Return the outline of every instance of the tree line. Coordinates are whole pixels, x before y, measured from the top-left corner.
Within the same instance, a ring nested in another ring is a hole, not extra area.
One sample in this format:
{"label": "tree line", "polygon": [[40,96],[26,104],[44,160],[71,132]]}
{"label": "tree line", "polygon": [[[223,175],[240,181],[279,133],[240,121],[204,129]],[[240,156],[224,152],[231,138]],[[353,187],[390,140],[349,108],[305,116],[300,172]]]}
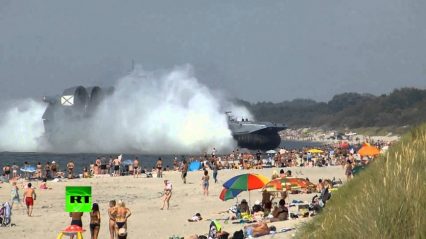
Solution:
{"label": "tree line", "polygon": [[346,93],[335,95],[329,102],[319,102],[308,99],[297,99],[290,101],[284,101],[279,103],[265,102],[252,103],[242,100],[237,100],[238,104],[246,106],[258,121],[269,121],[286,123],[290,128],[305,127],[356,128],[367,127],[395,127],[416,125],[422,122],[426,121],[426,90],[414,88],[395,89],[392,93],[375,96],[370,94]]}

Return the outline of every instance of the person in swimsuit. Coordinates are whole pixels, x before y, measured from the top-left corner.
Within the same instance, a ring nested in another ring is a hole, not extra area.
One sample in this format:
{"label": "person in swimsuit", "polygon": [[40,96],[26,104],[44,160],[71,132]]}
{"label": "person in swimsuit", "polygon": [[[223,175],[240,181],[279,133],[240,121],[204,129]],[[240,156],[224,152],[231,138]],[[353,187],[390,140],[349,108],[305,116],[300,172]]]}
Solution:
{"label": "person in swimsuit", "polygon": [[184,183],[185,185],[186,183],[186,179],[188,168],[188,164],[185,159],[182,162],[182,174],[181,176]]}
{"label": "person in swimsuit", "polygon": [[121,200],[119,200],[117,204],[117,206],[114,211],[115,219],[115,231],[118,236],[118,233],[121,228],[125,228],[127,231],[127,219],[131,216],[131,212],[129,209],[125,207],[125,203]]}
{"label": "person in swimsuit", "polygon": [[111,200],[109,203],[108,213],[109,217],[109,223],[110,239],[115,239],[115,216],[116,218],[115,214],[116,202],[115,200]]}
{"label": "person in swimsuit", "polygon": [[51,173],[50,173],[51,171],[51,167],[50,162],[47,162],[44,168],[45,170],[45,178],[51,178]]}
{"label": "person in swimsuit", "polygon": [[172,194],[172,183],[168,180],[164,180],[165,187],[164,190],[163,204],[162,208],[159,209],[163,210],[165,206],[166,204],[167,206],[167,211],[169,208],[169,204]]}
{"label": "person in swimsuit", "polygon": [[209,181],[209,177],[208,172],[206,169],[204,172],[204,176],[202,177],[202,181],[203,195],[209,196],[208,195]]}
{"label": "person in swimsuit", "polygon": [[348,182],[351,178],[352,180],[352,168],[353,170],[352,164],[350,160],[347,160],[347,162],[345,166],[345,175],[347,176],[347,180]]}
{"label": "person in swimsuit", "polygon": [[12,183],[11,196],[11,207],[13,210],[13,205],[16,203],[21,206],[21,203],[19,195],[19,189],[16,182],[14,182]]}
{"label": "person in swimsuit", "polygon": [[90,212],[90,223],[91,239],[98,239],[98,236],[100,228],[101,219],[100,214],[99,207],[97,203],[93,203],[92,208],[92,212]]}
{"label": "person in swimsuit", "polygon": [[289,208],[285,207],[285,200],[283,199],[282,198],[279,202],[279,206],[277,207],[276,205],[272,212],[273,218],[269,221],[273,222],[278,221],[288,220],[288,209]]}
{"label": "person in swimsuit", "polygon": [[113,176],[120,176],[120,163],[121,163],[119,159],[120,158],[116,158],[113,160],[114,170]]}
{"label": "person in swimsuit", "polygon": [[101,161],[99,157],[98,157],[95,162],[94,167],[94,174],[96,175],[100,174]]}
{"label": "person in swimsuit", "polygon": [[162,178],[162,166],[163,168],[162,164],[162,160],[161,157],[157,160],[156,164],[157,174],[157,178]]}
{"label": "person in swimsuit", "polygon": [[[82,219],[83,213],[84,212],[70,212],[69,215],[70,216],[72,220],[71,219],[71,224],[69,225],[73,225],[78,226],[82,228],[83,227],[81,217]],[[71,234],[70,239],[72,239],[75,237],[72,235]]]}
{"label": "person in swimsuit", "polygon": [[75,166],[73,161],[69,161],[67,165],[68,173],[68,178],[71,179],[73,178],[73,174],[74,166]]}
{"label": "person in swimsuit", "polygon": [[30,218],[32,214],[32,212],[33,206],[36,199],[36,195],[35,191],[32,187],[32,184],[30,183],[28,183],[27,188],[24,192],[23,198],[23,202],[26,204],[27,208],[27,214]]}
{"label": "person in swimsuit", "polygon": [[58,167],[55,161],[52,161],[52,164],[50,166],[51,176],[52,178],[56,178],[58,169]]}
{"label": "person in swimsuit", "polygon": [[138,158],[137,156],[133,162],[133,173],[134,177],[138,177],[140,173],[139,167],[139,163]]}
{"label": "person in swimsuit", "polygon": [[39,179],[43,178],[42,177],[42,167],[41,162],[38,162],[36,166],[36,177]]}

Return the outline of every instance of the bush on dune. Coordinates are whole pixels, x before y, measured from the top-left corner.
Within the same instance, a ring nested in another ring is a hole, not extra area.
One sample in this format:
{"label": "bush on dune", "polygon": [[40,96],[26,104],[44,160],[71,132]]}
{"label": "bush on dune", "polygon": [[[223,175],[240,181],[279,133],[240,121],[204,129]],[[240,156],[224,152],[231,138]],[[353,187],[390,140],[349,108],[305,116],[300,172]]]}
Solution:
{"label": "bush on dune", "polygon": [[426,238],[426,124],[412,130],[397,144],[392,147],[385,155],[378,158],[370,164],[368,168],[362,172],[335,193],[321,214],[303,227],[298,234],[298,238]]}

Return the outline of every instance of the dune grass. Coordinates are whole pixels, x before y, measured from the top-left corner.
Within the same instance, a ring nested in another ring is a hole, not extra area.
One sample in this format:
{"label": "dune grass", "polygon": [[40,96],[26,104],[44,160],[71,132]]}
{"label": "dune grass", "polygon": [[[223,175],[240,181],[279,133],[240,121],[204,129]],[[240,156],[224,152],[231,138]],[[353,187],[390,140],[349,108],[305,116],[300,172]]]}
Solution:
{"label": "dune grass", "polygon": [[302,238],[426,238],[426,124],[412,130],[407,134],[383,156],[378,158],[370,164],[368,168],[359,173],[354,179],[347,183],[334,194],[321,214],[303,227],[296,236]]}

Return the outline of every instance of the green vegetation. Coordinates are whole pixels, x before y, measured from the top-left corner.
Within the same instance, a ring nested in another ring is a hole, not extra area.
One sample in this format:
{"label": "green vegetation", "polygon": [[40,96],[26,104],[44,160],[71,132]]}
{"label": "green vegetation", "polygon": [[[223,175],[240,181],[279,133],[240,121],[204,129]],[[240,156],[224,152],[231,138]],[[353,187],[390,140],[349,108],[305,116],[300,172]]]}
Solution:
{"label": "green vegetation", "polygon": [[321,214],[304,226],[298,234],[298,238],[426,238],[426,124],[410,131],[398,144],[393,146],[387,154],[378,158],[356,177],[334,193]]}
{"label": "green vegetation", "polygon": [[286,101],[279,103],[261,102],[253,104],[245,101],[239,101],[237,102],[247,107],[257,120],[265,121],[282,122],[293,128],[302,127],[318,127],[347,128],[384,127],[396,127],[413,126],[426,121],[426,90],[411,88],[398,89],[387,95],[376,96],[364,94],[352,93],[346,93],[334,96],[328,103],[304,99],[298,99],[291,101]]}

